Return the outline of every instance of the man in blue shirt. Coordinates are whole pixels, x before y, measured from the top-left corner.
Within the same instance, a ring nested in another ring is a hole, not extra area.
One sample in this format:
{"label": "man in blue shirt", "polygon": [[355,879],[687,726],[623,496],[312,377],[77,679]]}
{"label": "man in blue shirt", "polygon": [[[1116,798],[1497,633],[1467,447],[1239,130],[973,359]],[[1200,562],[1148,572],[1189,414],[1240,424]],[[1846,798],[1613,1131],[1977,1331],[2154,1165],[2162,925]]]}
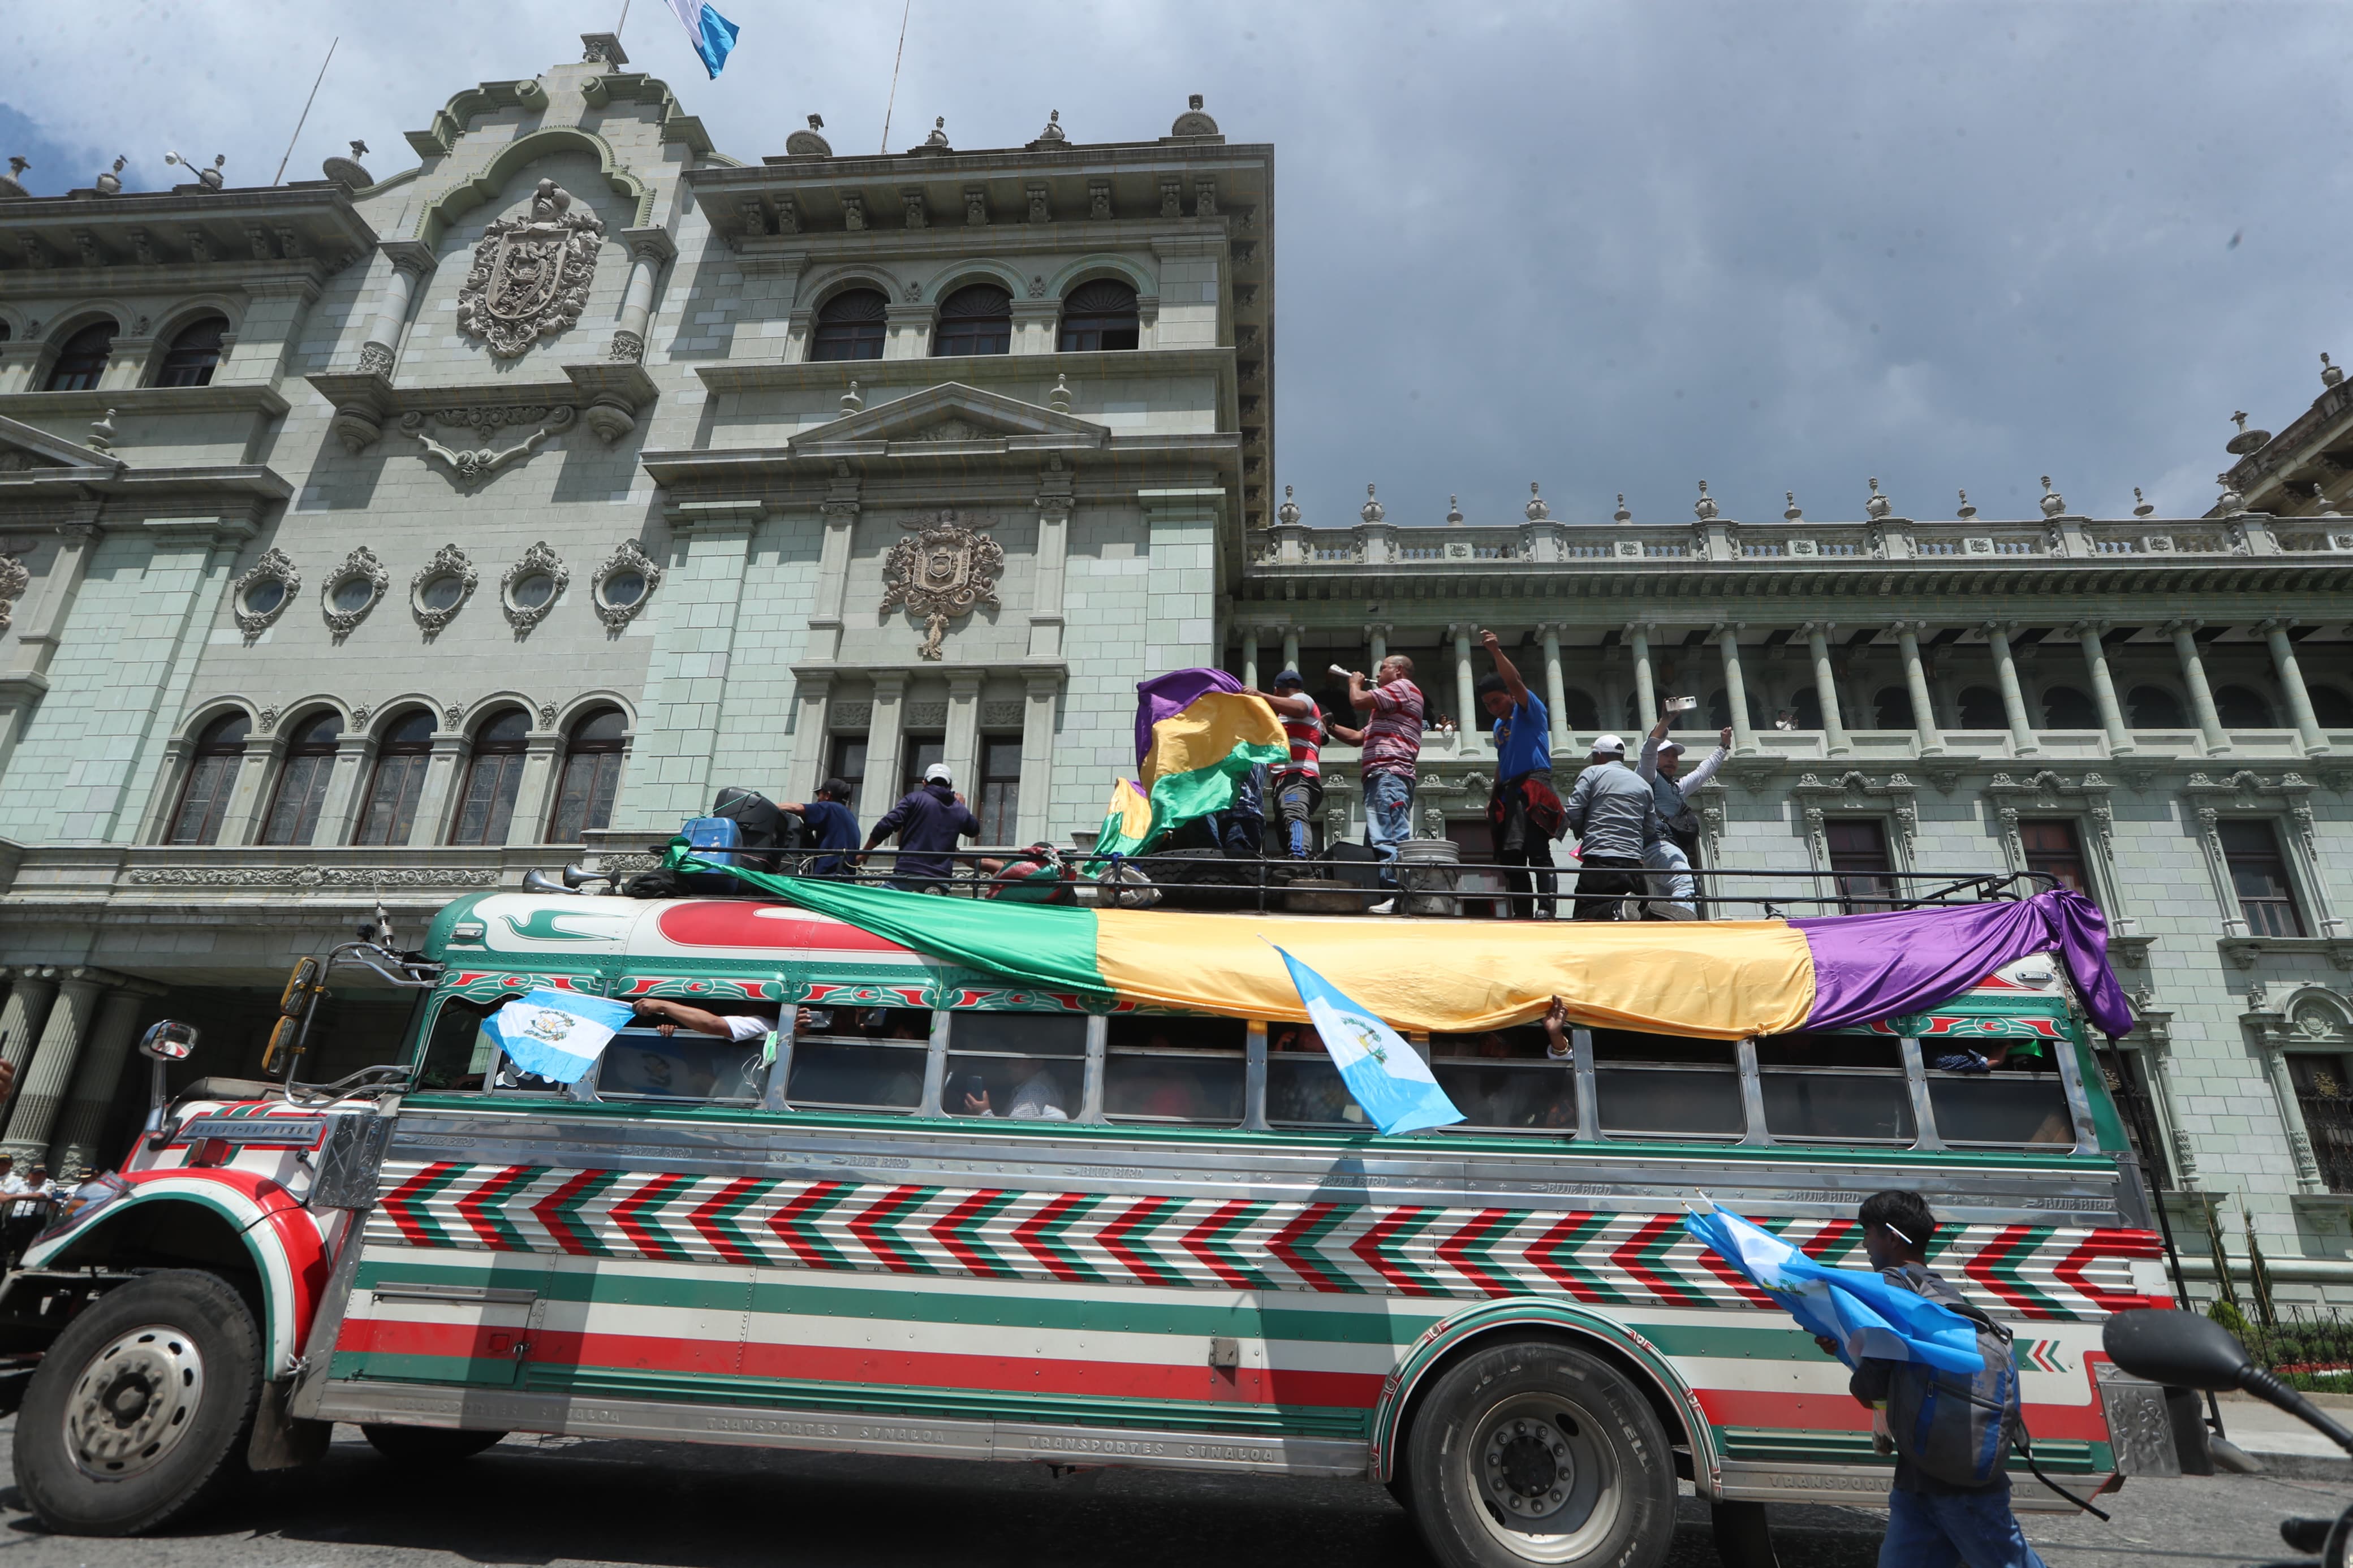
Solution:
{"label": "man in blue shirt", "polygon": [[956,848],[959,837],[977,838],[982,831],[976,819],[953,788],[951,770],[936,763],[926,770],[923,784],[906,795],[875,825],[852,865],[862,865],[865,856],[893,833],[899,834],[899,850],[890,882],[907,891],[944,893],[954,870],[950,853]]}
{"label": "man in blue shirt", "polygon": [[850,786],[842,778],[827,778],[810,803],[781,805],[780,809],[801,816],[810,838],[805,848],[835,852],[818,856],[807,861],[803,874],[827,878],[845,877],[844,854],[859,848],[857,819],[849,808]]}
{"label": "man in blue shirt", "polygon": [[1477,695],[1491,718],[1497,755],[1497,779],[1488,809],[1495,864],[1527,868],[1506,871],[1512,918],[1555,918],[1556,882],[1549,845],[1563,823],[1563,807],[1552,786],[1548,712],[1544,702],[1528,689],[1493,630],[1483,630],[1480,639],[1496,668],[1478,684]]}

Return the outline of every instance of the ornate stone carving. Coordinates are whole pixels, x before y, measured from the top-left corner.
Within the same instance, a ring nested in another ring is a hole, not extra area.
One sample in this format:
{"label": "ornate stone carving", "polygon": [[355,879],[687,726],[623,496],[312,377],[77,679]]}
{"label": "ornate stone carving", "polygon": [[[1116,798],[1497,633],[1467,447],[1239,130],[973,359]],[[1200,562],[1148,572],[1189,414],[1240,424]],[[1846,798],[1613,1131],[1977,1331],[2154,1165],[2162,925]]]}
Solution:
{"label": "ornate stone carving", "polygon": [[138,886],[223,888],[370,889],[376,888],[444,889],[495,886],[499,880],[500,871],[491,867],[457,868],[312,867],[290,868],[251,867],[221,868],[173,867],[135,868],[125,874],[126,883]]}
{"label": "ornate stone carving", "polygon": [[942,644],[950,621],[981,605],[998,606],[995,582],[1005,563],[1003,548],[988,535],[964,526],[954,510],[944,510],[923,531],[904,535],[888,554],[884,567],[885,592],[879,608],[884,615],[897,605],[926,619],[926,636],[918,655],[928,661],[943,658]]}
{"label": "ornate stone carving", "polygon": [[[625,540],[591,574],[592,594],[597,615],[608,627],[617,630],[626,626],[643,610],[662,578],[662,569],[647,556],[635,540]],[[642,581],[642,590],[628,603],[617,603],[607,596],[607,583],[623,573],[634,574]]]}
{"label": "ornate stone carving", "polygon": [[[339,640],[349,634],[381,602],[389,576],[379,559],[365,546],[355,547],[341,563],[327,574],[322,590],[322,611],[332,635]],[[369,586],[366,599],[347,608],[338,606],[338,595],[345,584],[363,581]]]}
{"label": "ornate stone carving", "polygon": [[1002,730],[1018,727],[1023,722],[1023,703],[1018,700],[985,702],[981,707],[980,721],[984,728]]}
{"label": "ornate stone carving", "polygon": [[265,707],[257,714],[257,727],[261,733],[273,733],[282,711],[278,707]]}
{"label": "ornate stone carving", "polygon": [[950,417],[934,424],[917,432],[915,439],[925,442],[967,441],[988,438],[991,434],[962,419]]}
{"label": "ornate stone carving", "polygon": [[853,731],[866,729],[871,723],[872,707],[871,702],[841,702],[831,705],[828,728],[837,731]]}
{"label": "ornate stone carving", "polygon": [[[232,609],[240,632],[247,637],[254,637],[276,622],[300,593],[301,579],[291,560],[273,546],[232,584]],[[275,603],[265,610],[255,610],[248,603],[252,589],[264,583],[276,583],[281,590]],[[12,597],[5,589],[5,581],[0,581],[0,598]],[[0,614],[0,629],[6,626],[5,614]]]}
{"label": "ornate stone carving", "polygon": [[[472,489],[505,468],[530,457],[546,440],[572,426],[577,412],[568,405],[553,407],[494,408],[413,412],[403,416],[400,427],[418,442],[426,458],[441,460],[462,489]],[[486,444],[477,448],[450,448],[425,435],[422,428],[428,419],[446,425],[470,425],[484,437]],[[533,418],[541,420],[540,427],[520,443],[501,450],[487,446],[488,430]]]}
{"label": "ornate stone carving", "polygon": [[391,349],[382,344],[368,342],[362,346],[358,360],[358,369],[361,374],[388,377],[394,373],[395,358]]}
{"label": "ornate stone carving", "polygon": [[[559,555],[543,541],[534,542],[501,576],[500,600],[507,619],[519,634],[526,634],[550,613],[569,584],[569,572]],[[515,587],[531,576],[543,574],[553,581],[553,590],[537,605],[527,605],[515,598]]]}
{"label": "ornate stone carving", "polygon": [[571,212],[573,197],[551,179],[541,179],[526,216],[496,220],[487,226],[459,297],[459,329],[485,341],[494,356],[517,358],[537,340],[575,325],[585,307],[604,232],[604,222],[591,211]]}
{"label": "ornate stone carving", "polygon": [[[438,634],[455,616],[479,584],[479,574],[464,551],[453,543],[442,547],[410,580],[412,614],[428,637]],[[427,584],[445,575],[456,579],[459,591],[445,606],[428,606],[422,595]]]}
{"label": "ornate stone carving", "polygon": [[614,331],[608,346],[607,357],[610,362],[632,363],[643,363],[644,342],[640,334],[623,329]]}
{"label": "ornate stone carving", "polygon": [[461,702],[452,702],[446,705],[443,713],[445,727],[451,731],[456,731],[462,722],[465,714],[468,710],[467,705]]}
{"label": "ornate stone carving", "polygon": [[29,586],[29,572],[14,555],[0,554],[0,631],[5,631],[11,622],[16,603]]}
{"label": "ornate stone carving", "polygon": [[549,702],[541,704],[537,710],[540,725],[543,730],[554,729],[559,710],[556,703]]}
{"label": "ornate stone carving", "polygon": [[944,702],[909,703],[905,709],[905,722],[911,729],[923,730],[944,728],[947,721],[948,705]]}

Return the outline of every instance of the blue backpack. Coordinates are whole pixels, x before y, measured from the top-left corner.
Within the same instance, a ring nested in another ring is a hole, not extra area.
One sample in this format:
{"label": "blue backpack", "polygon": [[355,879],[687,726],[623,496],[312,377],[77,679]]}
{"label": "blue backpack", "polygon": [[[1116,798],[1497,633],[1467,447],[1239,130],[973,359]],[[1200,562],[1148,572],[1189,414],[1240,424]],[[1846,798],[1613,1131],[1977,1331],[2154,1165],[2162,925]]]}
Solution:
{"label": "blue backpack", "polygon": [[1888,1389],[1887,1428],[1902,1456],[1924,1474],[1955,1486],[1986,1486],[2002,1477],[2010,1447],[2024,1447],[2020,1379],[2011,1351],[2012,1331],[1966,1300],[1952,1285],[1916,1264],[1884,1276],[1970,1320],[1984,1364],[1978,1373],[1964,1376],[1910,1362],[1897,1365]]}
{"label": "blue backpack", "polygon": [[[741,864],[742,829],[734,817],[713,816],[688,820],[681,830],[693,855],[714,865]],[[695,893],[730,894],[748,890],[748,885],[723,873],[704,872],[681,877],[682,887]]]}

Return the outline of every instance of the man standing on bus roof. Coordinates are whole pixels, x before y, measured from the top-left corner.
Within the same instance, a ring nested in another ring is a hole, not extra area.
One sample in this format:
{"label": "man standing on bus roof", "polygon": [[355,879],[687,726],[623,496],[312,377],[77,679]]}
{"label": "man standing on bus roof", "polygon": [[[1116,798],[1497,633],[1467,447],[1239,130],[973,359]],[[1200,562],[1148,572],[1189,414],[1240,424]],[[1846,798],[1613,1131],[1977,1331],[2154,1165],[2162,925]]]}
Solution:
{"label": "man standing on bus roof", "polygon": [[1494,631],[1486,628],[1479,637],[1494,665],[1494,672],[1478,682],[1477,696],[1492,720],[1497,758],[1496,781],[1487,807],[1495,864],[1528,868],[1505,872],[1513,896],[1507,906],[1513,919],[1555,917],[1556,883],[1549,844],[1563,826],[1563,805],[1552,784],[1548,711],[1545,703],[1529,690]]}
{"label": "man standing on bus roof", "polygon": [[1645,854],[1660,838],[1660,826],[1651,789],[1625,764],[1625,742],[1616,734],[1603,734],[1592,742],[1588,766],[1579,774],[1563,808],[1567,826],[1579,837],[1581,868],[1575,889],[1577,920],[1617,920],[1622,899],[1641,896],[1647,891],[1642,872]]}
{"label": "man standing on bus roof", "polygon": [[951,771],[944,764],[934,763],[926,770],[923,783],[905,795],[872,827],[862,851],[850,863],[861,866],[867,855],[894,832],[900,834],[900,850],[890,880],[894,887],[915,892],[943,892],[953,875],[952,855],[960,837],[979,837],[981,826],[954,788]]}
{"label": "man standing on bus roof", "polygon": [[[1348,673],[1350,707],[1366,716],[1361,733],[1335,727],[1335,734],[1359,736],[1368,842],[1379,857],[1382,882],[1396,887],[1395,863],[1401,845],[1411,836],[1411,811],[1424,719],[1424,697],[1411,679],[1415,668],[1409,657],[1393,653],[1380,662],[1369,687],[1362,672]],[[1376,906],[1374,912],[1385,912],[1395,906],[1393,900]]]}
{"label": "man standing on bus roof", "polygon": [[1274,770],[1271,782],[1277,817],[1282,826],[1286,852],[1293,860],[1307,860],[1316,854],[1315,819],[1321,805],[1320,749],[1325,719],[1316,700],[1306,693],[1304,680],[1296,669],[1285,668],[1275,678],[1272,690],[1253,692],[1267,701],[1283,729],[1289,746],[1289,760]]}
{"label": "man standing on bus roof", "polygon": [[846,875],[844,863],[848,853],[859,848],[857,819],[848,805],[852,791],[847,782],[838,777],[828,777],[807,804],[780,804],[779,810],[801,816],[814,841],[807,847],[827,852],[807,861],[805,875],[837,879]]}
{"label": "man standing on bus roof", "polygon": [[1644,740],[1636,772],[1651,787],[1665,834],[1695,862],[1699,853],[1699,821],[1687,797],[1711,781],[1730,754],[1735,731],[1728,726],[1720,729],[1717,747],[1685,774],[1680,774],[1684,745],[1669,738],[1674,715],[1664,712]]}
{"label": "man standing on bus roof", "polygon": [[[2045,1568],[2042,1561],[2025,1540],[2010,1506],[2010,1482],[2004,1469],[1981,1487],[1960,1485],[1927,1473],[1911,1459],[1899,1441],[1889,1503],[1890,1518],[1878,1559],[1882,1568]],[[1941,1275],[1926,1268],[1927,1247],[1936,1226],[1926,1201],[1916,1192],[1893,1190],[1875,1193],[1861,1205],[1857,1218],[1870,1261],[1891,1283],[1947,1306],[1968,1307],[1963,1294]],[[1854,1399],[1875,1411],[1886,1407],[1894,1379],[1935,1375],[1915,1363],[1866,1357],[1857,1362],[1849,1386]],[[1838,1346],[1818,1335],[1816,1342],[1827,1354],[1837,1355]]]}

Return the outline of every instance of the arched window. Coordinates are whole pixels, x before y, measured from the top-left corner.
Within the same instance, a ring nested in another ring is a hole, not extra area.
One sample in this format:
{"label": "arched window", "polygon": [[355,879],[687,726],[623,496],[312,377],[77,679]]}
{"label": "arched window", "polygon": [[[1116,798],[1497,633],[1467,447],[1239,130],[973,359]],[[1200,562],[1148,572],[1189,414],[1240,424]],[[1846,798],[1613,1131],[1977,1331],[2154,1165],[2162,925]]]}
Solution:
{"label": "arched window", "polygon": [[1916,727],[1913,702],[1908,690],[1904,687],[1891,686],[1879,689],[1874,695],[1874,727],[1880,730],[1911,730]]}
{"label": "arched window", "polygon": [[1802,731],[1818,731],[1825,728],[1819,696],[1815,689],[1810,686],[1798,689],[1792,693],[1790,709],[1795,727]]}
{"label": "arched window", "polygon": [[2000,694],[1993,689],[1982,686],[1972,686],[1964,689],[1958,695],[1958,710],[1959,728],[1965,731],[1998,731],[2008,728],[2008,718]]}
{"label": "arched window", "polygon": [[195,387],[208,384],[220,361],[228,323],[224,317],[211,316],[200,319],[182,330],[173,341],[161,363],[154,384],[160,387]]}
{"label": "arched window", "polygon": [[2103,727],[2095,705],[2089,697],[2078,689],[2065,686],[2052,686],[2045,689],[2043,695],[2045,727],[2055,730],[2096,730]]}
{"label": "arched window", "polygon": [[2136,729],[2169,729],[2185,727],[2189,721],[2181,703],[2168,690],[2150,685],[2141,685],[2131,688],[2126,700],[2129,726]]}
{"label": "arched window", "polygon": [[481,728],[474,740],[463,795],[448,842],[453,845],[495,845],[506,842],[524,763],[529,716],[522,709],[510,709]]}
{"label": "arched window", "polygon": [[2353,728],[2353,698],[2340,689],[2325,685],[2313,685],[2308,688],[2308,694],[2316,721],[2325,728],[2337,729]]}
{"label": "arched window", "polygon": [[1591,695],[1580,689],[1569,688],[1563,692],[1563,721],[1566,728],[1579,733],[1598,732],[1600,727],[1597,702]]}
{"label": "arched window", "polygon": [[594,711],[575,724],[567,738],[565,769],[545,840],[552,844],[581,843],[585,831],[607,827],[626,755],[626,718],[618,709],[607,708]]}
{"label": "arched window", "polygon": [[340,731],[339,717],[331,710],[313,715],[294,728],[288,744],[261,841],[269,845],[307,845],[311,842],[332,772]]}
{"label": "arched window", "polygon": [[431,754],[434,717],[428,710],[417,709],[406,713],[384,732],[371,780],[366,807],[355,842],[364,846],[399,846],[407,843]]}
{"label": "arched window", "polygon": [[2225,729],[2260,729],[2275,727],[2275,720],[2270,704],[2260,693],[2242,686],[2231,685],[2217,689],[2214,693],[2218,715]]}
{"label": "arched window", "polygon": [[881,359],[887,327],[888,300],[881,292],[869,289],[851,289],[835,295],[819,308],[810,357],[816,361],[855,361]]}
{"label": "arched window", "polygon": [[1011,295],[1004,289],[989,284],[972,284],[956,290],[942,302],[932,353],[936,356],[1001,354],[1009,353],[1011,335]]}
{"label": "arched window", "polygon": [[1139,346],[1139,321],[1136,291],[1124,282],[1105,279],[1084,282],[1065,300],[1058,347],[1064,352],[1134,350]]}
{"label": "arched window", "polygon": [[110,359],[117,328],[111,321],[92,323],[74,333],[61,347],[46,383],[47,391],[94,390]]}
{"label": "arched window", "polygon": [[196,742],[165,842],[175,845],[209,845],[215,843],[228,806],[250,729],[251,720],[241,712],[221,717],[206,727]]}

